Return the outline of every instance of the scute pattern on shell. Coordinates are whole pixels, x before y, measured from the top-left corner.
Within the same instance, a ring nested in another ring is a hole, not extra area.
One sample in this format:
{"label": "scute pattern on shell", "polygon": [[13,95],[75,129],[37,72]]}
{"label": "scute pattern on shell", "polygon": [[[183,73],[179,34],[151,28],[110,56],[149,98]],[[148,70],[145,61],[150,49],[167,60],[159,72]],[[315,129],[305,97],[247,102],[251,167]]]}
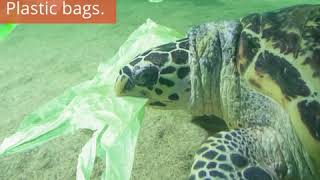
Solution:
{"label": "scute pattern on shell", "polygon": [[320,98],[320,10],[320,5],[300,5],[282,9],[276,11],[259,14],[255,13],[247,16],[240,20],[243,29],[239,38],[239,51],[237,57],[237,66],[241,76],[250,87],[263,94],[277,101],[287,112],[300,140],[309,154],[315,159],[320,158],[315,152],[319,152],[320,148],[320,104],[319,106]]}
{"label": "scute pattern on shell", "polygon": [[[241,23],[244,29],[240,38],[240,42],[254,41],[258,38],[261,44],[264,44],[264,48],[269,50],[273,49],[277,54],[287,55],[288,59],[295,59],[300,60],[299,64],[309,64],[313,69],[313,76],[320,76],[320,27],[320,5],[307,5],[288,8],[278,11],[261,14],[252,14],[241,19]],[[244,73],[249,62],[240,62],[240,69],[242,73]],[[247,53],[239,54],[240,58],[248,56],[250,52]],[[250,48],[256,48],[255,43]],[[243,44],[245,49],[249,48]],[[245,66],[242,69],[241,66]]]}

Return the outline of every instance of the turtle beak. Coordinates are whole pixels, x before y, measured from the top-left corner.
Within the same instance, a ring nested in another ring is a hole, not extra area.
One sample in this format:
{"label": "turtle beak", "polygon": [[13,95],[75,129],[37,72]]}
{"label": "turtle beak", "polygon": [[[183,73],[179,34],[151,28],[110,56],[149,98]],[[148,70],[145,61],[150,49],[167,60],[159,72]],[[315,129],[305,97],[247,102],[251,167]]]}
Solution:
{"label": "turtle beak", "polygon": [[117,96],[126,96],[128,91],[129,91],[134,88],[135,85],[134,84],[131,78],[124,74],[120,75],[119,75],[116,80],[115,85],[115,91]]}

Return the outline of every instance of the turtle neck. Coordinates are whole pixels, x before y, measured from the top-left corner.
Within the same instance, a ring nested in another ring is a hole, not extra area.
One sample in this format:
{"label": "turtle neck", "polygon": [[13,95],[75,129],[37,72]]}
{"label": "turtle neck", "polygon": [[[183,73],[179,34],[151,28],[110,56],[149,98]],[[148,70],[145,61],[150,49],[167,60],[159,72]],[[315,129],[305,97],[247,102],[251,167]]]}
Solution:
{"label": "turtle neck", "polygon": [[234,73],[234,61],[237,44],[237,39],[239,31],[239,22],[233,21],[224,21],[219,23],[208,23],[193,27],[189,32],[190,50],[190,57],[189,62],[191,69],[191,85],[190,110],[193,115],[214,115],[224,119],[229,110],[224,110],[228,105],[224,103],[221,95],[225,95],[226,93],[222,91],[231,89],[225,89],[225,83],[231,83],[230,80],[235,81],[230,73]]}

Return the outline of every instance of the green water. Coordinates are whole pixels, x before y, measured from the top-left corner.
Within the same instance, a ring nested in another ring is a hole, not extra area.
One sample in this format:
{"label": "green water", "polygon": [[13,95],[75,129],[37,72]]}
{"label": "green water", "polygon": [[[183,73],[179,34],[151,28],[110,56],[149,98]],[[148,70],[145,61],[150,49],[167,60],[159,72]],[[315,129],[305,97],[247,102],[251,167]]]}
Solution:
{"label": "green water", "polygon": [[[233,1],[201,0],[165,0],[161,3],[150,3],[146,0],[117,0],[117,23],[113,25],[19,25],[7,38],[0,42],[0,141],[10,134],[14,133],[23,117],[51,99],[59,95],[68,88],[93,77],[96,73],[97,65],[112,56],[126,39],[130,33],[149,18],[158,23],[185,33],[191,26],[205,22],[232,19],[236,19],[249,13],[266,11],[292,5],[306,3],[306,1],[285,0],[281,1],[271,0],[260,1],[246,0]],[[143,129],[139,138],[132,179],[138,180],[151,179],[186,179],[192,161],[192,155],[207,135],[203,130],[190,123],[190,117],[180,112],[167,112],[152,110],[147,110]],[[81,148],[90,136],[91,132],[83,131],[71,136],[58,138],[45,145],[27,152],[0,159],[0,179],[75,179],[75,173],[77,156]],[[98,160],[92,179],[99,179],[103,168],[103,163]],[[318,3],[314,0],[307,3]]]}

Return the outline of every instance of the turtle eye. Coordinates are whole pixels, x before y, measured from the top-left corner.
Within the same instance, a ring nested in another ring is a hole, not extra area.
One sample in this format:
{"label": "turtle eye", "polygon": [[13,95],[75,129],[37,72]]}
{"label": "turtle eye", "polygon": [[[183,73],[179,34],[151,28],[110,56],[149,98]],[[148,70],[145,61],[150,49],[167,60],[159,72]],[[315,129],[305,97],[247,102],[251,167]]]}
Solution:
{"label": "turtle eye", "polygon": [[120,75],[123,73],[130,77],[132,76],[132,73],[129,67],[127,66],[123,67],[120,71]]}
{"label": "turtle eye", "polygon": [[151,86],[155,85],[158,79],[158,74],[159,76],[158,69],[159,68],[152,66],[149,66],[141,68],[134,73],[134,79],[133,77],[135,84],[136,84],[140,86],[153,87]]}

